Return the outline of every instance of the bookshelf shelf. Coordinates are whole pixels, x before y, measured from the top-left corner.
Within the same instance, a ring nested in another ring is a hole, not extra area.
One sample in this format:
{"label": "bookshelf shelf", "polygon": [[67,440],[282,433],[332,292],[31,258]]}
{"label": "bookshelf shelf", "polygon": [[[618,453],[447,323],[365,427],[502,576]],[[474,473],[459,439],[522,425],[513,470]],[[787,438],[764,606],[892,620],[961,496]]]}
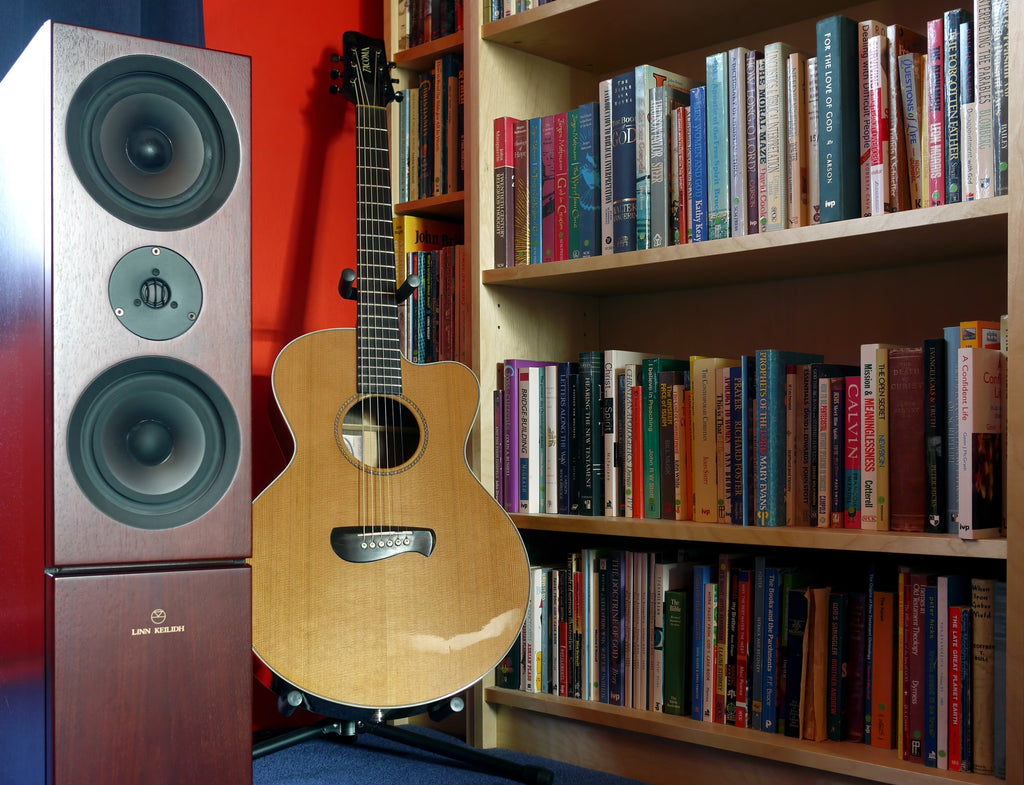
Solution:
{"label": "bookshelf shelf", "polygon": [[822,275],[932,263],[971,256],[977,258],[1005,257],[1009,196],[990,199],[763,234],[580,259],[483,271],[483,282],[488,285],[575,292],[592,295],[610,295]]}
{"label": "bookshelf shelf", "polygon": [[670,541],[729,544],[756,547],[772,547],[867,552],[926,556],[1005,560],[1007,552],[1006,539],[966,541],[952,535],[899,532],[873,532],[861,530],[802,527],[751,527],[683,521],[652,520],[616,517],[600,517],[514,514],[511,518],[522,531],[569,533],[607,538],[635,538]]}
{"label": "bookshelf shelf", "polygon": [[936,785],[940,783],[984,783],[992,781],[990,777],[937,771],[899,760],[896,752],[851,742],[808,742],[787,737],[694,720],[690,718],[629,709],[574,699],[492,687],[485,690],[485,700],[506,709],[515,710],[652,737],[758,758],[895,785]]}
{"label": "bookshelf shelf", "polygon": [[453,219],[462,219],[464,212],[465,192],[459,191],[432,197],[396,204],[393,211],[397,215],[417,215]]}
{"label": "bookshelf shelf", "polygon": [[459,31],[453,34],[412,47],[394,52],[392,59],[399,68],[411,71],[421,71],[431,67],[435,59],[449,53],[462,51],[464,44],[464,31]]}

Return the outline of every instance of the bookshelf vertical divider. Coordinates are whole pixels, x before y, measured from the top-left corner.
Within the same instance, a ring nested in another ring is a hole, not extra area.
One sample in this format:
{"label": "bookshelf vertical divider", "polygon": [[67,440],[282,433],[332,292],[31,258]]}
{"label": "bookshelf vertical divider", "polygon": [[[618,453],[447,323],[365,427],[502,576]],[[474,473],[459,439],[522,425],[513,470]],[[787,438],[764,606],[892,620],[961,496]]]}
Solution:
{"label": "bookshelf vertical divider", "polygon": [[[597,81],[647,61],[702,79],[705,55],[737,45],[756,47],[781,39],[809,51],[815,20],[839,12],[920,27],[947,7],[941,0],[877,1],[863,4],[782,0],[756,6],[740,0],[707,4],[673,0],[556,0],[498,22],[483,23],[483,1],[464,3],[465,123],[465,240],[471,272],[472,365],[481,383],[480,416],[469,447],[473,467],[489,488],[494,470],[491,400],[498,365],[507,358],[573,359],[580,351],[599,348],[633,348],[676,355],[749,353],[768,344],[824,353],[833,362],[854,362],[857,344],[877,340],[920,341],[959,319],[1010,314],[1007,411],[1008,533],[1004,548],[878,543],[878,548],[920,559],[962,559],[965,572],[973,561],[1004,566],[1008,587],[1007,674],[1007,782],[1024,783],[1024,622],[1024,445],[1024,324],[1017,316],[1024,311],[1024,193],[1017,180],[1024,169],[1024,119],[1019,101],[1010,100],[1010,192],[999,199],[791,230],[771,236],[739,238],[528,268],[493,270],[493,121],[507,115],[523,119],[565,110],[597,97]],[[498,690],[487,677],[472,690],[467,733],[477,746],[508,746],[652,782],[705,781],[724,776],[737,782],[850,783],[865,781],[931,784],[947,782],[996,783],[995,777],[953,774],[899,761],[895,754],[849,749],[858,745],[774,739],[768,734],[590,703]],[[619,535],[607,518],[513,516],[529,541],[648,536],[647,521],[625,521]],[[840,559],[846,546],[803,534],[784,544]],[[1024,47],[1010,46],[1010,95],[1024,83]],[[1010,41],[1024,41],[1024,3],[1010,0]],[[385,42],[395,52],[397,0],[384,0]],[[731,532],[721,540],[760,548],[766,539]],[[666,536],[680,542],[713,538],[714,534],[691,535],[683,524]],[[880,305],[864,308],[863,298],[878,295]]]}

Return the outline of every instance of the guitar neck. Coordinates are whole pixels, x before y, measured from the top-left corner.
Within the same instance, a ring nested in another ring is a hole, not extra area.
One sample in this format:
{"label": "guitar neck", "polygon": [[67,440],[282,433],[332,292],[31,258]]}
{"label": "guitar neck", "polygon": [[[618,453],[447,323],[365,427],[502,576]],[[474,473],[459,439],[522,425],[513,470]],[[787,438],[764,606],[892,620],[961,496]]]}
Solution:
{"label": "guitar neck", "polygon": [[401,394],[402,388],[398,309],[396,297],[396,266],[392,217],[387,118],[386,107],[359,105],[357,109],[357,138],[358,250],[357,344],[358,388],[361,394]]}

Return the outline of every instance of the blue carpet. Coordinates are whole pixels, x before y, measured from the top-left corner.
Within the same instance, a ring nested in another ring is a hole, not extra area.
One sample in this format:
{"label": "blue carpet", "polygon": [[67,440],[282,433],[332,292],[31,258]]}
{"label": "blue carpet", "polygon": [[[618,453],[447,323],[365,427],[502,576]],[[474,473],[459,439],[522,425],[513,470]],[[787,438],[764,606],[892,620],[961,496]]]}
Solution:
{"label": "blue carpet", "polygon": [[[506,785],[517,780],[478,771],[465,763],[371,734],[362,734],[356,742],[340,740],[335,736],[321,736],[255,759],[253,785]],[[555,785],[643,785],[637,781],[504,749],[485,751],[502,760],[550,769]],[[407,726],[417,734],[452,742],[452,737],[433,730]],[[455,740],[460,748],[473,749]]]}

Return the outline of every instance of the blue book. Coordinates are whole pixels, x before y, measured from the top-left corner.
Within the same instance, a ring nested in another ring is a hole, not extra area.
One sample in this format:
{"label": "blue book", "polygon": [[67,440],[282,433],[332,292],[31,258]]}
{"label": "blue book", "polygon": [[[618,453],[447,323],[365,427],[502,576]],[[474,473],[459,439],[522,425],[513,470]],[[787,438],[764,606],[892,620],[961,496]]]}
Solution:
{"label": "blue book", "polygon": [[756,464],[756,494],[755,515],[757,524],[763,526],[782,526],[786,525],[786,423],[786,365],[807,364],[824,361],[821,354],[766,349],[756,351],[755,356],[757,382],[755,424]]}
{"label": "blue book", "polygon": [[637,249],[636,137],[635,74],[631,71],[612,78],[612,118],[613,140],[612,156],[613,212],[613,240],[615,252],[629,252]]}
{"label": "blue book", "polygon": [[624,603],[628,597],[626,590],[626,561],[628,554],[624,551],[613,551],[609,556],[608,597],[609,607],[608,661],[609,681],[609,704],[621,706],[625,704],[626,654],[625,648],[626,640],[626,623],[630,613]]}
{"label": "blue book", "polygon": [[926,767],[936,768],[938,764],[937,752],[938,730],[938,700],[937,683],[938,665],[937,661],[938,651],[938,619],[937,586],[932,581],[924,585],[925,621],[924,637],[925,647],[925,723],[924,746],[924,763]]}
{"label": "blue book", "polygon": [[542,143],[542,128],[543,118],[537,117],[529,119],[529,179],[528,183],[529,215],[529,257],[531,265],[543,262],[543,229],[542,220],[543,198]]}
{"label": "blue book", "polygon": [[782,572],[781,568],[766,566],[764,573],[765,577],[764,600],[764,644],[762,670],[761,704],[762,730],[772,733],[777,732],[776,719],[776,709],[778,685],[778,661],[780,626],[782,615],[782,598],[781,594]]}
{"label": "blue book", "polygon": [[572,446],[573,430],[570,425],[574,420],[574,413],[571,403],[575,376],[578,372],[578,364],[574,362],[558,363],[557,390],[558,399],[557,484],[557,512],[561,515],[569,514],[571,493],[571,465],[573,461]]}
{"label": "blue book", "polygon": [[579,106],[579,195],[580,256],[589,257],[601,254],[600,241],[600,169],[598,164],[600,156],[599,149],[599,107],[597,102],[591,102]]}
{"label": "blue book", "polygon": [[720,52],[706,57],[707,78],[706,99],[707,166],[708,198],[707,210],[709,239],[730,237],[730,191],[728,69],[728,52]]}
{"label": "blue book", "polygon": [[568,211],[567,221],[568,225],[568,258],[581,258],[580,193],[580,123],[579,108],[573,108],[566,113],[567,125],[567,141]]}
{"label": "blue book", "polygon": [[704,712],[704,620],[705,586],[716,579],[714,566],[709,564],[694,565],[693,602],[693,667],[691,696],[692,700],[691,715],[693,719],[698,720],[702,719]]}
{"label": "blue book", "polygon": [[690,96],[691,104],[690,123],[691,171],[693,242],[708,240],[708,202],[707,191],[708,187],[707,170],[707,132],[706,87],[698,87],[691,90]]}

